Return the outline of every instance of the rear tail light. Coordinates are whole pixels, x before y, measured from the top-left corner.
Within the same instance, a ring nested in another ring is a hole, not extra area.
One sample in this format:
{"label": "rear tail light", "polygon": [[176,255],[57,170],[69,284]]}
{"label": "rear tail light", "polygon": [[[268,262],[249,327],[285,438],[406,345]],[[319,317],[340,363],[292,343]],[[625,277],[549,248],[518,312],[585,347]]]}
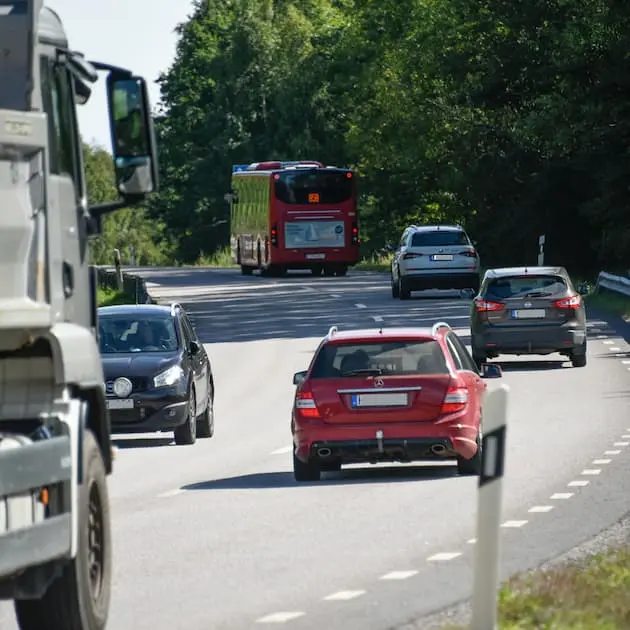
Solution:
{"label": "rear tail light", "polygon": [[356,222],[355,221],[352,225],[351,231],[352,245],[358,245],[359,243],[359,233],[358,226]]}
{"label": "rear tail light", "polygon": [[468,403],[468,392],[466,388],[458,387],[449,387],[442,404],[441,414],[446,414],[458,412],[464,410]]}
{"label": "rear tail light", "polygon": [[459,253],[459,255],[475,258],[477,257],[477,253],[476,250],[467,250]]}
{"label": "rear tail light", "polygon": [[278,237],[277,226],[275,223],[272,227],[270,236],[272,237],[270,239],[272,246],[277,247],[278,245]]}
{"label": "rear tail light", "polygon": [[579,308],[582,304],[582,299],[580,295],[576,295],[569,298],[565,298],[560,300],[553,301],[553,307],[561,309],[575,309]]}
{"label": "rear tail light", "polygon": [[422,256],[423,255],[419,253],[415,253],[409,252],[407,253],[405,253],[402,257],[403,260],[406,260]]}
{"label": "rear tail light", "polygon": [[296,393],[295,408],[303,417],[312,418],[319,418],[320,414],[316,404],[312,392],[305,391]]}
{"label": "rear tail light", "polygon": [[476,298],[474,301],[475,306],[477,311],[483,311],[481,312],[490,311],[499,311],[504,309],[505,305],[502,303],[491,301],[485,300],[481,298]]}

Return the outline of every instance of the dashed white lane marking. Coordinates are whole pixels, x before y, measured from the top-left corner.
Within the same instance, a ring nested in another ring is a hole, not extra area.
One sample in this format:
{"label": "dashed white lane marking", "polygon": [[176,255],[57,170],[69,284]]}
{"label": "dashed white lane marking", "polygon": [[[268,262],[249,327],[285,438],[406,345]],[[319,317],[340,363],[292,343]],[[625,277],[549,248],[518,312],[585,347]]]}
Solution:
{"label": "dashed white lane marking", "polygon": [[615,442],[613,445],[613,446],[618,447],[625,447],[629,445],[630,445],[630,442],[624,441],[622,442]]}
{"label": "dashed white lane marking", "polygon": [[591,332],[595,333],[599,333],[603,332],[603,330],[599,328],[590,328]]}
{"label": "dashed white lane marking", "polygon": [[361,596],[367,593],[365,590],[355,590],[351,591],[340,591],[332,594],[328,596],[324,597],[324,601],[347,601]]}
{"label": "dashed white lane marking", "polygon": [[545,513],[549,512],[554,509],[553,506],[546,505],[548,506],[534,506],[527,511],[530,513]]}
{"label": "dashed white lane marking", "polygon": [[416,570],[410,570],[406,571],[393,571],[384,575],[379,578],[381,580],[401,580],[408,579],[418,574],[420,572]]}
{"label": "dashed white lane marking", "polygon": [[292,446],[286,446],[288,447],[283,447],[276,450],[271,453],[271,455],[276,455],[285,454],[291,452],[293,448]]}
{"label": "dashed white lane marking", "polygon": [[571,481],[568,485],[568,487],[583,487],[587,486],[590,482],[586,480],[578,480],[574,481]]}
{"label": "dashed white lane marking", "polygon": [[467,544],[476,544],[477,540],[476,538],[472,538],[467,541]]}
{"label": "dashed white lane marking", "polygon": [[185,490],[180,488],[176,488],[162,493],[157,496],[160,498],[166,498],[174,496],[176,496],[185,492]]}
{"label": "dashed white lane marking", "polygon": [[617,455],[621,453],[621,450],[608,450],[603,453],[606,455]]}
{"label": "dashed white lane marking", "polygon": [[366,305],[358,303],[354,305],[356,306],[354,307],[360,308],[358,309],[363,309],[367,308]]}
{"label": "dashed white lane marking", "polygon": [[620,352],[621,350],[621,348],[617,347],[609,347],[609,350],[612,352]]}
{"label": "dashed white lane marking", "polygon": [[602,342],[607,345],[611,345],[615,342],[611,340],[606,340]]}
{"label": "dashed white lane marking", "polygon": [[372,316],[372,318],[375,322],[380,323],[384,321],[384,318],[381,316]]}
{"label": "dashed white lane marking", "polygon": [[626,365],[630,365],[630,360],[621,360],[622,364]]}
{"label": "dashed white lane marking", "polygon": [[341,296],[342,295],[335,294],[331,294],[331,297],[334,298],[340,298]]}
{"label": "dashed white lane marking", "polygon": [[259,618],[255,623],[285,623],[292,620],[296,619],[305,615],[305,612],[278,612]]}
{"label": "dashed white lane marking", "polygon": [[630,439],[630,434],[626,434],[628,435],[622,435],[621,438],[624,439]]}
{"label": "dashed white lane marking", "polygon": [[462,555],[462,552],[442,552],[444,553],[439,553],[431,556],[427,558],[427,562],[444,562],[452,560]]}
{"label": "dashed white lane marking", "polygon": [[601,469],[584,469],[581,473],[581,475],[589,475],[593,476],[594,475],[598,475],[601,473]]}
{"label": "dashed white lane marking", "polygon": [[567,492],[565,493],[555,493],[549,498],[552,500],[565,500],[571,498],[575,494],[571,492]]}
{"label": "dashed white lane marking", "polygon": [[503,528],[519,528],[524,526],[529,521],[525,520],[510,520],[505,522],[500,526]]}
{"label": "dashed white lane marking", "polygon": [[593,460],[592,464],[595,465],[603,465],[610,464],[612,460],[610,459],[595,459],[597,460]]}
{"label": "dashed white lane marking", "polygon": [[[597,336],[597,339],[606,339],[607,337],[607,335],[601,334]],[[606,343],[605,341],[604,343]]]}

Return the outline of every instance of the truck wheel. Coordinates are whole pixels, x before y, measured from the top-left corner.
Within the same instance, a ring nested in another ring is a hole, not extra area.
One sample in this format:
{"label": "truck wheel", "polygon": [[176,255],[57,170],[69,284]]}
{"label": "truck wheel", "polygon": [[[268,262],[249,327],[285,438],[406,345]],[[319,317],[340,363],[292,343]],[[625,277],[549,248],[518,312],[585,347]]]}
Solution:
{"label": "truck wheel", "polygon": [[84,473],[83,484],[79,487],[78,506],[79,514],[78,555],[64,567],[62,575],[52,583],[45,595],[40,600],[15,600],[15,610],[20,630],[104,630],[107,622],[110,601],[112,566],[112,551],[109,504],[106,473],[100,449],[92,432],[86,429],[83,443]]}

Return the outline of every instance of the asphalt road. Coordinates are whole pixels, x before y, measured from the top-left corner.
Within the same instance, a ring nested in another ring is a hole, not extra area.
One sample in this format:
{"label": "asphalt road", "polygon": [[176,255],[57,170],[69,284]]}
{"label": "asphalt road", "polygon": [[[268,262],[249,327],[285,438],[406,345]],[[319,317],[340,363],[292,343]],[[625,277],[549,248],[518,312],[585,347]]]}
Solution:
{"label": "asphalt road", "polygon": [[[424,325],[446,320],[466,339],[469,301],[450,294],[431,294],[404,302],[392,299],[386,275],[352,271],[347,278],[313,278],[308,275],[277,279],[242,277],[234,270],[181,269],[144,271],[155,296],[184,303],[213,362],[217,390],[215,438],[182,448],[159,436],[128,436],[120,440],[116,466],[110,485],[114,523],[115,571],[110,630],[240,630],[267,625],[299,629],[389,630],[471,595],[477,480],[455,476],[451,466],[384,466],[347,469],[316,484],[296,484],[292,478],[289,421],[293,394],[292,373],[307,366],[314,348],[331,325],[348,328],[382,325]],[[502,357],[504,380],[511,388],[502,536],[502,576],[536,566],[598,533],[626,513],[630,476],[630,347],[604,321],[590,321],[589,364],[576,370],[558,356],[536,357],[531,362]],[[0,629],[15,629],[9,605],[0,605]]]}

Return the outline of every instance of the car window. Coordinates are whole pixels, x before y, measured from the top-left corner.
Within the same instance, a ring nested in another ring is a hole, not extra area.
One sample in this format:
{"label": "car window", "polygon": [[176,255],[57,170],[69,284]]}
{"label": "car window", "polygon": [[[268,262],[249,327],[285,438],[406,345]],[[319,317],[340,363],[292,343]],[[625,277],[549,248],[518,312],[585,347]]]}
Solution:
{"label": "car window", "polygon": [[453,332],[448,334],[447,338],[455,349],[458,355],[464,370],[472,371],[478,374],[480,373],[470,353],[461,339],[456,333]]}
{"label": "car window", "polygon": [[340,344],[336,343],[325,344],[320,350],[315,360],[311,374],[312,378],[350,377],[372,372],[388,375],[449,374],[445,357],[439,344],[433,340],[414,340],[405,341],[373,342]]}
{"label": "car window", "polygon": [[448,336],[446,339],[447,346],[450,354],[453,359],[455,366],[457,370],[461,370],[465,369],[462,361],[456,349],[453,344],[451,339]]}
{"label": "car window", "polygon": [[183,314],[181,318],[182,325],[184,332],[186,340],[187,345],[189,345],[191,341],[196,341],[196,335],[192,326],[186,315]]}
{"label": "car window", "polygon": [[524,297],[543,297],[552,296],[565,293],[568,287],[565,280],[561,275],[530,275],[501,277],[490,280],[487,285],[486,294],[498,299],[506,299]]}
{"label": "car window", "polygon": [[446,230],[437,230],[433,231],[414,232],[411,242],[411,247],[431,247],[454,246],[469,246],[470,242],[466,233],[462,231]]}
{"label": "car window", "polygon": [[99,317],[99,342],[101,354],[152,352],[169,352],[178,350],[178,337],[171,316],[153,317],[142,317],[126,315],[108,315]]}

